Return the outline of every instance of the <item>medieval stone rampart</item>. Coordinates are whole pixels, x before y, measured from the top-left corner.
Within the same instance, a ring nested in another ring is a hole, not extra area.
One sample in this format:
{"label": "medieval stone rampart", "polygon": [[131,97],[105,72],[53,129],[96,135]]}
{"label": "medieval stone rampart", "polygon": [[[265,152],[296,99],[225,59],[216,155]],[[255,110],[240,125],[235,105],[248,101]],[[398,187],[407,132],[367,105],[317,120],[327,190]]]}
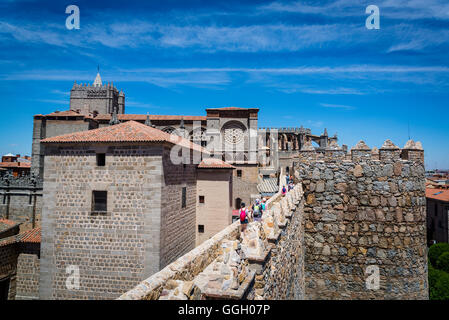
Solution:
{"label": "medieval stone rampart", "polygon": [[424,158],[422,148],[419,143],[409,142],[402,150],[388,140],[379,150],[371,149],[361,142],[348,154],[334,145],[320,152],[306,148],[300,152],[295,162],[295,174],[298,184],[284,196],[280,192],[269,200],[262,221],[249,223],[244,233],[239,231],[238,221],[123,295],[119,299],[326,299],[428,299],[425,212]]}
{"label": "medieval stone rampart", "polygon": [[[425,188],[423,151],[420,145],[410,142],[401,150],[388,140],[379,150],[374,152],[362,142],[352,149],[351,154],[346,155],[340,150],[329,150],[323,154],[318,154],[312,151],[300,152],[296,167],[298,178],[302,181],[306,200],[304,208],[306,253],[305,251],[306,299],[428,299],[427,278]],[[376,287],[375,270],[379,270],[379,288]]]}
{"label": "medieval stone rampart", "polygon": [[302,205],[302,192],[299,185],[284,196],[278,193],[267,202],[267,207],[262,222],[250,222],[245,232],[240,233],[240,221],[234,223],[159,272],[142,282],[133,289],[122,295],[119,299],[215,299],[219,298],[236,299],[302,299],[304,294],[303,260],[303,239],[302,234],[303,224],[301,211]]}

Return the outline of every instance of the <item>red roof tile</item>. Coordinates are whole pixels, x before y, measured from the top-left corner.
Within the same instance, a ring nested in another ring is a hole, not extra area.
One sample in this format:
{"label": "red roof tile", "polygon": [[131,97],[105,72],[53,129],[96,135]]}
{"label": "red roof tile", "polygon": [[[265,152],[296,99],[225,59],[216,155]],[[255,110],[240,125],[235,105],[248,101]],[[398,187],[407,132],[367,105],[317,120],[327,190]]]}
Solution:
{"label": "red roof tile", "polygon": [[444,201],[449,202],[449,190],[445,189],[431,188],[426,188],[426,198],[434,199]]}
{"label": "red roof tile", "polygon": [[[208,120],[206,116],[192,116],[172,115],[149,115],[150,120],[175,120],[179,121],[183,118],[186,121],[204,121]],[[118,114],[117,117],[119,120],[126,121],[130,120],[141,121],[145,121],[147,116],[143,114]],[[111,118],[111,114],[99,114],[93,119],[98,120],[105,120],[109,121]]]}
{"label": "red roof tile", "polygon": [[229,169],[235,169],[235,167],[225,162],[220,159],[214,158],[205,158],[207,159],[203,159],[201,163],[198,166],[198,168],[206,168]]}
{"label": "red roof tile", "polygon": [[0,167],[7,168],[13,168],[17,167],[24,168],[29,168],[31,167],[31,163],[29,162],[0,162]]}
{"label": "red roof tile", "polygon": [[41,228],[39,227],[24,232],[19,234],[8,237],[0,240],[0,247],[16,243],[41,243]]}
{"label": "red roof tile", "polygon": [[39,227],[24,232],[17,235],[17,242],[28,243],[40,243],[41,241],[41,228]]}
{"label": "red roof tile", "polygon": [[42,143],[81,143],[104,142],[165,142],[182,146],[200,152],[209,153],[206,149],[184,138],[164,132],[160,130],[135,121],[131,121],[123,122],[119,124],[96,129],[72,133],[62,135],[41,140]]}
{"label": "red roof tile", "polygon": [[67,110],[65,111],[61,111],[55,112],[45,115],[46,116],[59,116],[64,117],[83,116],[85,116],[75,111],[71,110]]}

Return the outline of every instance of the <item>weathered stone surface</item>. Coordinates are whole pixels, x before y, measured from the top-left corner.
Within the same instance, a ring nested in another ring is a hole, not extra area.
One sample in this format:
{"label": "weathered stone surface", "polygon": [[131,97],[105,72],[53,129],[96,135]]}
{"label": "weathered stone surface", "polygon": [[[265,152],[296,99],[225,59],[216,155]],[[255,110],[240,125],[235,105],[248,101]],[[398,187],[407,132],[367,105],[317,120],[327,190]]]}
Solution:
{"label": "weathered stone surface", "polygon": [[[425,251],[426,243],[424,219],[420,219],[425,202],[417,199],[424,198],[424,186],[423,161],[418,157],[412,161],[400,159],[401,150],[388,140],[380,151],[380,159],[362,150],[352,150],[352,162],[325,161],[317,163],[312,160],[298,163],[297,169],[300,173],[313,171],[314,166],[319,166],[322,173],[332,168],[335,180],[326,180],[324,191],[312,191],[307,195],[313,201],[306,201],[304,209],[307,213],[305,223],[306,254],[305,258],[306,282],[306,299],[428,299],[426,258]],[[381,273],[389,275],[384,280],[385,286],[376,291],[365,290],[364,273],[367,265],[378,265]],[[392,274],[391,269],[415,270],[409,273]],[[408,283],[418,283],[413,290],[407,289]],[[326,184],[330,181],[334,182],[333,188],[326,189]],[[320,220],[321,226],[313,224]],[[333,270],[330,265],[339,266]],[[309,184],[304,183],[306,190]],[[398,289],[392,291],[393,286]]]}
{"label": "weathered stone surface", "polygon": [[361,177],[363,174],[363,170],[362,166],[358,165],[357,164],[354,168],[354,176],[357,177]]}

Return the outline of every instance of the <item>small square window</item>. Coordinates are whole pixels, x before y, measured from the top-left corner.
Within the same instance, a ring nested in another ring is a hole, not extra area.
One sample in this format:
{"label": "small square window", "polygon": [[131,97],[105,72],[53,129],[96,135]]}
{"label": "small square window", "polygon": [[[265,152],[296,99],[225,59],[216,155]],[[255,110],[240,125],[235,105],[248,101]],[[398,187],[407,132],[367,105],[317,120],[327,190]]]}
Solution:
{"label": "small square window", "polygon": [[182,208],[185,208],[186,206],[186,187],[183,187],[182,190]]}
{"label": "small square window", "polygon": [[200,233],[204,233],[204,225],[198,225],[198,232]]}
{"label": "small square window", "polygon": [[242,177],[242,170],[237,170],[237,177]]}
{"label": "small square window", "polygon": [[107,209],[107,191],[92,191],[92,212],[95,213],[106,213]]}
{"label": "small square window", "polygon": [[199,196],[199,203],[205,203],[205,197],[203,196]]}
{"label": "small square window", "polygon": [[105,166],[105,159],[106,161],[105,153],[97,153],[96,156],[97,166]]}

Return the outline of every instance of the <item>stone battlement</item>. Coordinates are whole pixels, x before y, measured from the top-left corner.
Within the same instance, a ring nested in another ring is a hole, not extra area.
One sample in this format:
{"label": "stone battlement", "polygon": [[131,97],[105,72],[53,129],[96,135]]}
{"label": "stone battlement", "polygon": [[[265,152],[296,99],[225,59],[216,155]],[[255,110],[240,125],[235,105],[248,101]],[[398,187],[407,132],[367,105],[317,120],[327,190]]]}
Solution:
{"label": "stone battlement", "polygon": [[343,149],[333,140],[328,147],[323,150],[317,151],[312,145],[310,141],[305,143],[302,148],[298,153],[297,157],[300,162],[316,161],[337,162],[343,161],[362,162],[371,160],[384,161],[404,160],[424,163],[424,151],[420,142],[415,142],[410,139],[402,149],[397,146],[389,140],[385,141],[381,148],[371,148],[365,144],[365,142],[361,140],[348,152]]}
{"label": "stone battlement", "polygon": [[[102,84],[100,85],[96,85],[88,83],[83,83],[79,84],[75,83],[74,84],[71,90],[76,90],[85,91],[86,89],[99,91],[104,90],[113,90],[117,92],[119,91],[114,85],[113,83]],[[122,94],[123,94],[122,90],[121,93]]]}

